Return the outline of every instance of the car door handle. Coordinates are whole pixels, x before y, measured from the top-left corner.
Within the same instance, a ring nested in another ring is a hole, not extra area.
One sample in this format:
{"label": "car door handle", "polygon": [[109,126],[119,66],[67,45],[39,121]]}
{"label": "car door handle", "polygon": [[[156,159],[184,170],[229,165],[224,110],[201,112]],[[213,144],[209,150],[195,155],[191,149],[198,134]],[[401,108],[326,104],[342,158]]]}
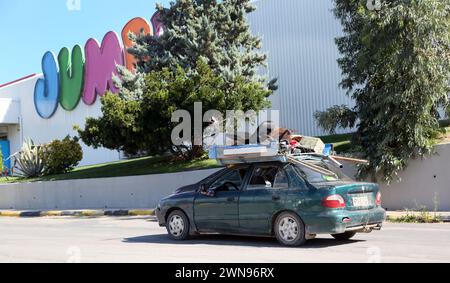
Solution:
{"label": "car door handle", "polygon": [[277,195],[273,195],[275,196],[272,196],[272,200],[274,201],[278,201],[281,200],[281,197]]}

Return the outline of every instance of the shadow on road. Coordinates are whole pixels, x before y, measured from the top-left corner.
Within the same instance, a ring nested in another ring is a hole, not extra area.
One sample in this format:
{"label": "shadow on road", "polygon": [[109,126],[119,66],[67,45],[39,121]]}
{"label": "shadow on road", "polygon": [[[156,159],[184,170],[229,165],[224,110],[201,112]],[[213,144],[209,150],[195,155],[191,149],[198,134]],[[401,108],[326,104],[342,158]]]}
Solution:
{"label": "shadow on road", "polygon": [[[197,236],[185,241],[175,241],[169,238],[169,236],[165,234],[159,235],[152,235],[129,238],[123,240],[124,243],[137,243],[160,244],[185,245],[204,245],[237,246],[281,248],[287,248],[280,245],[275,239],[269,238],[262,238],[239,236],[217,235],[207,235]],[[365,241],[361,240],[338,241],[333,239],[315,239],[309,241],[303,246],[299,248],[306,249],[316,249],[332,247],[344,245],[349,245]]]}

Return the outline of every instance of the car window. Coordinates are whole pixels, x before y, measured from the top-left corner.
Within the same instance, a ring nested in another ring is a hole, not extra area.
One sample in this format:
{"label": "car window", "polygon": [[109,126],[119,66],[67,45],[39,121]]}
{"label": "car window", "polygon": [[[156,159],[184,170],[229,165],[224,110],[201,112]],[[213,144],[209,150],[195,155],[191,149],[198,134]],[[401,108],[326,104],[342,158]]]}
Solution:
{"label": "car window", "polygon": [[284,170],[277,166],[257,166],[254,171],[247,190],[266,189],[284,189],[289,187],[288,179]]}
{"label": "car window", "polygon": [[305,179],[310,183],[322,183],[326,182],[347,181],[351,181],[351,179],[343,173],[337,168],[328,162],[322,161],[308,161],[305,163],[321,168],[325,169],[324,172],[318,172],[317,170],[313,170],[305,166],[301,165],[295,165],[297,172]]}
{"label": "car window", "polygon": [[273,188],[278,189],[285,189],[289,188],[289,181],[286,173],[285,170],[284,170],[280,168],[278,171],[278,173],[276,174]]}
{"label": "car window", "polygon": [[222,175],[223,174],[227,171],[227,169],[223,169],[221,170],[220,170],[204,179],[199,182],[201,184],[207,184],[211,182],[217,178],[217,177]]}
{"label": "car window", "polygon": [[245,177],[248,170],[248,168],[238,168],[240,169],[235,169],[225,174],[210,185],[210,189],[217,191],[234,191],[238,189],[239,191],[242,187],[243,181]]}
{"label": "car window", "polygon": [[307,187],[305,182],[298,172],[294,169],[292,165],[288,165],[284,168],[286,172],[286,173],[289,178],[290,183],[291,185],[290,187],[297,190],[299,189],[303,190],[307,190]]}

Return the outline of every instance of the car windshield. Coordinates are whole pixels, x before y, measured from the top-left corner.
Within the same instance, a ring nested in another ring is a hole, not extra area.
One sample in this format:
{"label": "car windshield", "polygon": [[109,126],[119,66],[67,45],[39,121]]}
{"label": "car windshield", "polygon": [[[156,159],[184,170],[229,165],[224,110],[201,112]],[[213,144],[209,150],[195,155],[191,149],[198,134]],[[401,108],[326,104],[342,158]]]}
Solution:
{"label": "car windshield", "polygon": [[[343,173],[340,169],[335,166],[330,162],[326,160],[312,159],[302,160],[300,161],[306,164],[305,165],[297,164],[294,166],[299,174],[310,183],[322,183],[326,182],[347,181],[351,181],[351,179]],[[320,169],[316,171],[314,168]]]}

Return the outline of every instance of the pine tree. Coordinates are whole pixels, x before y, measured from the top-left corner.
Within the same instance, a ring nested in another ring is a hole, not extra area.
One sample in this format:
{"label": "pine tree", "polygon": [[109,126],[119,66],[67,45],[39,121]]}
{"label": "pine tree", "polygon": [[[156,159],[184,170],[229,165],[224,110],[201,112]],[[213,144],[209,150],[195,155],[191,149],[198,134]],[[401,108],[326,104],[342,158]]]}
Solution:
{"label": "pine tree", "polygon": [[79,134],[84,143],[91,146],[120,150],[132,155],[137,153],[156,154],[165,153],[169,150],[187,160],[203,155],[202,149],[190,146],[184,149],[175,149],[171,142],[171,131],[175,126],[171,121],[171,114],[178,109],[188,110],[191,114],[195,102],[203,102],[204,111],[215,109],[225,113],[226,110],[258,111],[271,106],[268,98],[276,88],[276,80],[269,81],[260,72],[266,65],[267,56],[261,52],[261,39],[252,35],[246,16],[255,10],[251,0],[177,0],[166,9],[158,4],[157,8],[165,28],[163,36],[154,36],[146,34],[130,34],[130,38],[135,44],[129,51],[137,58],[137,73],[132,73],[124,67],[119,67],[120,78],[114,78],[119,91],[119,96],[107,95],[101,99],[103,117],[87,119],[84,129],[77,128]]}
{"label": "pine tree", "polygon": [[[256,9],[251,0],[177,0],[167,9],[160,5],[156,6],[165,27],[164,34],[160,37],[142,34],[130,36],[135,46],[128,51],[138,59],[138,73],[144,74],[167,67],[174,70],[179,66],[188,71],[194,70],[198,60],[205,61],[217,75],[221,76],[228,83],[228,87],[232,87],[237,77],[243,77],[249,82],[265,82],[266,78],[260,75],[261,68],[266,66],[267,55],[261,52],[261,38],[252,35],[246,16]],[[272,80],[268,85],[269,89],[276,90],[276,80]],[[121,71],[129,76],[128,72]],[[130,85],[131,88],[139,86]]]}

